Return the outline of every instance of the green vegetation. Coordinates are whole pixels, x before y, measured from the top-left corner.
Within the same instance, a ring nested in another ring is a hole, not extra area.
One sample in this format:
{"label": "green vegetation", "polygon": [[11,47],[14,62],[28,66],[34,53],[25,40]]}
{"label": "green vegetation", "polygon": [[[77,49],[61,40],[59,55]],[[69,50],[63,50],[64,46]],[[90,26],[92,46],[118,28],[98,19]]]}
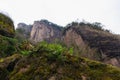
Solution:
{"label": "green vegetation", "polygon": [[[19,28],[20,23],[19,25],[18,23],[18,27],[15,31],[15,38],[20,42],[22,42],[26,40],[29,40],[30,36],[30,32],[32,31],[30,31],[32,27],[32,25],[29,25],[23,24],[23,27],[21,28]],[[22,24],[22,23],[21,22],[21,24]]]}
{"label": "green vegetation", "polygon": [[0,34],[4,36],[10,37],[14,37],[15,33],[13,21],[11,20],[12,19],[7,16],[1,13],[0,14]]}
{"label": "green vegetation", "polygon": [[8,75],[9,75],[12,70],[13,72],[14,67],[18,61],[22,58],[22,56],[18,54],[14,54],[11,56],[6,58],[2,58],[0,62],[0,79],[2,80],[6,80]]}
{"label": "green vegetation", "polygon": [[24,30],[20,29],[16,29],[15,34],[16,32],[15,38],[20,42],[24,42],[22,41],[27,40],[24,36]]}
{"label": "green vegetation", "polygon": [[19,53],[23,55],[28,55],[33,51],[34,47],[29,41],[24,41],[20,43],[19,44],[18,49],[19,47]]}
{"label": "green vegetation", "polygon": [[[62,52],[64,54],[64,58],[63,57],[60,59],[64,59],[65,58],[65,60],[59,60],[59,59],[56,55],[56,59],[55,57],[50,58],[49,54],[54,55],[52,54],[55,50],[51,49],[52,46],[55,49],[59,46],[60,48],[61,49],[60,45],[59,45],[55,46],[54,44],[51,44],[41,43],[38,49],[28,56],[20,60],[16,66],[15,67],[15,68],[9,76],[10,80],[44,80],[48,80],[54,78],[58,80],[67,80],[65,79],[74,80],[82,80],[84,77],[87,80],[119,80],[120,76],[120,69],[119,69],[115,67],[110,66],[112,65],[108,65],[98,62],[89,60],[89,59],[78,57],[76,57],[66,53],[66,51]],[[61,52],[61,50],[59,50],[58,49],[58,53]],[[60,56],[59,54],[58,56]]]}
{"label": "green vegetation", "polygon": [[[4,79],[8,78],[10,80],[47,80],[51,79],[64,80],[68,79],[69,80],[84,80],[82,79],[91,80],[119,80],[120,78],[120,69],[117,68],[110,65],[108,65],[95,61],[90,60],[86,58],[79,57],[73,56],[73,48],[69,48],[69,49],[60,45],[61,44],[52,44],[44,42],[39,43],[39,44],[34,47],[27,46],[29,43],[29,45],[31,44],[27,41],[24,41],[19,47],[22,53],[23,51],[22,55],[18,54],[14,54],[14,55],[9,57],[0,59],[0,68],[2,72],[0,74],[0,79],[4,80]],[[29,53],[25,52],[27,51],[32,51]],[[28,56],[24,56],[24,54],[26,55]]]}
{"label": "green vegetation", "polygon": [[83,27],[81,28],[87,27],[93,29],[97,29],[95,30],[108,32],[110,33],[110,30],[104,29],[103,27],[105,26],[101,23],[97,22],[92,23],[85,21],[81,21],[83,22],[73,22],[67,25],[66,28],[68,29],[65,29],[65,31],[72,27],[74,28],[75,26],[78,27]]}
{"label": "green vegetation", "polygon": [[0,14],[0,57],[4,57],[9,56],[16,52],[16,45],[17,41],[14,39],[13,38],[15,34],[14,25],[12,19],[5,15],[1,13]]}
{"label": "green vegetation", "polygon": [[11,55],[17,51],[17,47],[16,49],[17,44],[17,40],[15,39],[3,36],[0,35],[0,57],[10,56]]}
{"label": "green vegetation", "polygon": [[[75,47],[73,46],[68,48],[62,45],[55,43],[51,43],[41,42],[36,45],[32,45],[29,41],[25,40],[18,41],[17,39],[10,37],[14,37],[14,28],[12,20],[8,17],[2,14],[0,14],[0,80],[120,80],[120,69],[116,67],[114,67],[110,65],[104,64],[100,62],[95,61],[88,59],[87,58],[88,58],[94,55],[94,53],[92,53],[89,49],[91,48],[88,46],[84,46],[86,47],[81,46],[81,48],[76,48],[82,50],[79,50],[79,54],[84,55],[86,58],[84,58],[80,56],[76,56],[73,54],[76,54],[74,49]],[[74,29],[75,29],[77,33],[80,33],[79,29],[82,29],[83,31],[82,35],[84,32],[83,27],[81,28],[78,26],[82,25],[86,28],[87,32],[85,34],[90,31],[95,32],[90,34],[96,38],[98,36],[92,34],[97,33],[98,29],[99,31],[103,31],[102,26],[100,23],[96,23],[92,24],[86,23],[82,22],[84,23],[72,23],[72,25],[75,25]],[[90,41],[88,40],[95,42],[93,43],[93,47],[95,43],[96,46],[98,42],[97,43],[96,39],[92,40],[91,36],[88,35],[86,35],[90,37],[88,39],[85,35],[84,38],[86,38],[86,41]],[[84,26],[88,26],[88,25],[91,27],[87,28]],[[93,28],[96,30],[91,30],[89,29]],[[106,38],[102,36],[102,40]],[[68,28],[68,30],[71,26],[71,23]],[[111,39],[111,37],[106,37],[109,39]],[[104,40],[100,42],[105,42]],[[54,25],[54,27],[56,26],[58,25]],[[10,27],[11,25],[12,27],[12,28]],[[90,54],[87,53],[89,52]]]}
{"label": "green vegetation", "polygon": [[50,58],[52,60],[56,60],[57,59],[61,60],[65,59],[64,53],[71,55],[73,54],[73,48],[67,49],[68,48],[61,46],[63,45],[58,44],[54,44],[50,43],[52,44],[49,43],[49,44],[45,42],[40,42],[36,47],[37,51],[43,52],[46,51],[49,53],[47,54],[48,58]]}

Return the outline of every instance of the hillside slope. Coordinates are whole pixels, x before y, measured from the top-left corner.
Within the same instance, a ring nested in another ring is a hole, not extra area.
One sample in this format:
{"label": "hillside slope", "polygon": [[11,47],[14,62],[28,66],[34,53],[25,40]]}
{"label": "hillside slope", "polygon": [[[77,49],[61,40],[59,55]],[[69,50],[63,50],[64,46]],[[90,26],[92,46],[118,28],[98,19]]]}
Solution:
{"label": "hillside slope", "polygon": [[10,37],[14,37],[15,33],[14,25],[13,22],[10,17],[7,16],[1,13],[0,14],[0,34],[4,36]]}
{"label": "hillside slope", "polygon": [[15,31],[13,21],[11,20],[12,19],[7,16],[1,13],[0,14],[0,58],[3,57],[9,56],[13,54],[15,51],[16,53],[16,41],[13,37],[15,36]]}
{"label": "hillside slope", "polygon": [[25,33],[26,32],[26,30],[23,32],[18,34],[20,34],[24,33],[27,34],[25,35],[29,34],[29,38],[25,38],[35,44],[42,41],[62,43],[64,46],[65,44],[68,48],[73,46],[75,53],[74,55],[78,56],[82,56],[90,59],[99,61],[117,66],[119,67],[120,65],[120,35],[115,35],[108,31],[110,30],[105,30],[103,29],[101,24],[96,22],[97,23],[87,23],[83,22],[77,23],[79,22],[73,22],[69,24],[65,27],[63,28],[57,25],[46,20],[43,20],[39,21],[35,21],[32,28],[28,33]]}
{"label": "hillside slope", "polygon": [[[49,40],[55,40],[56,38],[64,41],[67,40],[66,43],[73,43],[71,44],[66,44],[68,48],[62,45],[56,43],[52,43],[54,44],[43,42],[35,44],[37,45],[33,45],[28,41],[19,42],[14,38],[13,38],[15,34],[14,31],[14,25],[9,27],[7,26],[13,24],[11,19],[3,14],[2,19],[0,15],[0,17],[2,24],[0,24],[0,30],[3,32],[1,33],[0,34],[0,80],[119,80],[120,78],[120,69],[116,67],[99,62],[87,59],[80,56],[75,55],[77,51],[75,53],[74,49],[77,47],[74,47],[77,43],[78,50],[80,48],[87,50],[86,54],[92,50],[93,50],[94,46],[90,46],[95,43],[88,40],[92,38],[86,38],[89,36],[91,37],[92,33],[94,39],[96,39],[92,32],[96,32],[93,30],[95,29],[84,28],[86,27],[82,28],[84,32],[80,31],[81,26],[76,27],[76,25],[71,25],[75,27],[68,27],[65,31],[64,36],[60,36],[62,35],[61,31],[63,30],[59,27],[56,27],[56,25],[51,23],[48,23],[48,25],[54,25],[51,29],[51,26],[46,26],[45,21],[37,23],[41,25],[37,25],[35,31],[36,34],[41,35],[38,37],[39,39],[36,38],[37,35],[34,34],[33,40],[38,41],[36,40],[45,40],[49,42],[51,41]],[[98,49],[98,53],[95,54],[100,54],[99,49],[99,45],[94,47]],[[111,36],[110,39],[117,40],[119,41],[116,37],[113,39]],[[43,32],[39,32],[38,28],[42,29]],[[91,33],[91,34],[87,34],[89,33],[85,32],[87,30]],[[101,35],[99,40],[98,38],[98,42],[101,41]],[[106,56],[109,58],[108,59],[113,57],[110,56]],[[84,53],[78,51],[79,54]],[[66,33],[68,38],[65,39],[66,35]],[[50,31],[50,35],[49,33],[45,31]],[[68,34],[72,36],[69,38]],[[45,33],[44,38],[42,34],[43,34]],[[107,53],[103,53],[103,54],[108,55]],[[106,50],[104,51],[105,50],[101,51],[107,52]],[[57,31],[59,33],[56,35]],[[74,42],[74,46],[72,46]],[[98,34],[98,30],[97,33],[95,34]],[[96,43],[94,44],[97,44],[97,40]],[[89,35],[88,36],[84,36],[87,35]],[[89,42],[88,43],[88,44],[85,43]],[[115,45],[117,45],[116,42]],[[37,33],[42,33],[40,34]],[[103,41],[103,36],[102,39]]]}
{"label": "hillside slope", "polygon": [[[23,57],[18,54],[16,54],[10,57],[5,58],[2,60],[0,60],[0,67],[1,71],[0,74],[0,79],[3,80],[119,80],[120,78],[120,69],[117,68],[110,65],[108,65],[98,62],[89,60],[89,59],[79,57],[71,56],[73,55],[69,54],[69,51],[65,50],[61,47],[62,49],[62,51],[59,51],[60,45],[49,44],[45,44],[41,45],[40,43],[40,46],[34,51],[30,53],[31,54],[27,56],[23,56]],[[50,47],[54,46],[54,49]]]}

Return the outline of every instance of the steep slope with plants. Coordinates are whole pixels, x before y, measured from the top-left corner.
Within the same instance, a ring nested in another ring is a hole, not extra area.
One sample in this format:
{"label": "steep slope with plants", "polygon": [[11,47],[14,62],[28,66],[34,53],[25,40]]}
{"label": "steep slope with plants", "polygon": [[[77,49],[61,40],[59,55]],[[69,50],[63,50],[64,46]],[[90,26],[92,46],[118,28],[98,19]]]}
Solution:
{"label": "steep slope with plants", "polygon": [[[74,27],[68,27],[65,30],[63,38],[61,33],[62,29],[61,27],[55,27],[57,26],[53,24],[48,22],[48,26],[45,24],[46,20],[41,21],[43,22],[36,22],[40,24],[41,25],[36,25],[35,28],[36,33],[34,34],[32,39],[36,41],[36,42],[45,40],[49,42],[52,40],[59,39],[65,41],[66,47],[62,44],[53,43],[49,43],[43,42],[32,45],[29,41],[25,40],[18,43],[17,38],[13,38],[15,34],[11,33],[11,31],[14,31],[14,26],[10,26],[13,28],[9,28],[8,25],[13,23],[8,24],[8,20],[13,21],[8,17],[7,19],[7,16],[3,15],[6,18],[0,18],[3,22],[0,26],[1,31],[3,31],[0,35],[0,80],[119,80],[120,78],[120,69],[111,65],[109,65],[99,62],[87,59],[80,56],[76,56],[75,54],[77,53],[81,54],[85,53],[87,55],[88,51],[90,54],[90,51],[94,49],[91,48],[94,48],[93,41],[91,44],[88,40],[92,38],[86,38],[91,35],[95,36],[91,33],[94,32],[99,33],[94,30],[95,29],[91,29],[84,27],[85,28],[79,29],[81,28],[80,26],[72,25]],[[94,51],[94,52],[98,51],[97,55],[99,52],[99,45],[94,47],[98,50]],[[81,49],[85,49],[82,51],[77,51],[77,48],[83,50]],[[87,30],[92,34],[89,34],[85,32]],[[37,37],[37,35],[39,35],[39,39],[35,37]],[[86,48],[87,52],[83,52]],[[52,28],[51,29],[51,25],[54,25]],[[69,37],[69,35],[73,36],[74,37]],[[34,33],[34,30],[30,32]],[[9,32],[9,29],[13,29],[11,30]],[[101,35],[100,37],[99,35],[100,39],[101,41]],[[102,52],[107,52],[103,50]],[[38,28],[41,30],[37,30]],[[83,29],[83,33],[81,30]],[[45,32],[45,35],[40,35],[44,34]],[[40,34],[39,34],[37,33],[42,33]],[[88,35],[87,37],[86,35],[84,34]],[[88,43],[88,44],[85,43],[89,42]],[[41,31],[43,32],[38,32]]]}
{"label": "steep slope with plants", "polygon": [[10,37],[14,37],[15,33],[14,25],[12,20],[7,16],[1,13],[0,14],[0,34],[4,36]]}
{"label": "steep slope with plants", "polygon": [[13,54],[17,51],[17,40],[12,38],[7,37],[0,35],[0,58],[3,57],[9,56]]}
{"label": "steep slope with plants", "polygon": [[0,59],[2,57],[9,56],[16,52],[16,43],[17,41],[13,38],[15,34],[15,32],[13,22],[9,17],[1,13],[0,14]]}
{"label": "steep slope with plants", "polygon": [[[34,45],[35,44],[42,41],[53,42],[57,43],[61,43],[69,48],[70,47],[74,48],[75,53],[74,55],[78,56],[82,56],[90,59],[95,60],[101,61],[105,63],[111,64],[115,66],[120,66],[120,35],[117,35],[113,34],[108,30],[103,29],[103,25],[102,24],[97,22],[93,23],[83,22],[77,23],[79,22],[73,22],[69,24],[64,28],[61,27],[57,25],[46,20],[43,20],[39,21],[35,21],[33,25],[32,29],[28,29],[23,25],[22,24],[22,28],[18,26],[20,30],[21,29],[25,29],[20,33],[19,33],[22,37],[18,36],[18,33],[17,36],[19,40],[21,39],[23,40],[22,35],[28,35],[29,33],[29,37],[26,37],[26,39],[31,41]],[[21,25],[20,23],[19,25]]]}
{"label": "steep slope with plants", "polygon": [[62,46],[58,44],[48,44],[44,42],[39,44],[38,44],[32,52],[31,52],[26,56],[20,56],[20,54],[14,54],[14,55],[10,57],[4,58],[0,61],[0,68],[1,70],[0,75],[0,79],[3,80],[119,80],[120,78],[120,69],[117,68],[110,65],[109,65],[94,61],[84,58],[73,56],[73,51],[70,47],[69,49]]}

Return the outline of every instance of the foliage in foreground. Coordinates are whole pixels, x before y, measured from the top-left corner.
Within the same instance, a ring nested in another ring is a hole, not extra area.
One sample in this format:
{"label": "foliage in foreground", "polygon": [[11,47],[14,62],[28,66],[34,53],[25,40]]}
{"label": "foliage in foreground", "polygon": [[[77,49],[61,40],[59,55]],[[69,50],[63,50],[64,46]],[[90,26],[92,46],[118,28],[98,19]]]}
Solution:
{"label": "foliage in foreground", "polygon": [[51,60],[58,59],[62,60],[66,58],[65,57],[64,55],[66,54],[73,55],[73,48],[69,48],[69,49],[59,44],[48,43],[44,42],[40,42],[36,47],[36,51],[43,52],[45,51],[49,53],[48,54],[47,57],[48,55]]}
{"label": "foliage in foreground", "polygon": [[44,42],[41,43],[37,45],[39,46],[34,47],[34,50],[32,51],[26,56],[15,54],[13,56],[6,58],[0,59],[0,70],[2,71],[0,74],[0,79],[3,80],[7,79],[12,80],[53,80],[85,80],[119,80],[120,78],[120,69],[117,68],[110,65],[108,65],[95,61],[90,60],[85,58],[79,57],[74,56],[70,54],[72,48],[70,49],[68,49],[58,44],[48,44]]}

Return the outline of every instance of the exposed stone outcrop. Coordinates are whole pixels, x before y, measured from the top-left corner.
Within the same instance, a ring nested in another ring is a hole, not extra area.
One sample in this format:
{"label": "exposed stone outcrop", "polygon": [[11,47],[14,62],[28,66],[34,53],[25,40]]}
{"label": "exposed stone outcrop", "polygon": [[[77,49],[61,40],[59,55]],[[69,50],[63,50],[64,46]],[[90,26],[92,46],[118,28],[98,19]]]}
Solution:
{"label": "exposed stone outcrop", "polygon": [[[74,47],[75,53],[80,53],[80,56],[86,57],[94,60],[98,60],[107,63],[117,66],[120,66],[120,60],[117,58],[120,57],[120,38],[118,38],[119,35],[117,36],[113,34],[108,31],[106,31],[100,27],[100,25],[97,26],[97,24],[83,23],[84,22],[78,23],[72,23],[66,26],[68,27],[64,28],[64,32],[63,33],[63,28],[46,20],[42,20],[40,21],[35,21],[32,28],[28,30],[27,28],[22,28],[26,31],[25,35],[27,33],[29,33],[30,37],[29,37],[32,42],[35,43],[43,41],[51,42],[55,42],[53,41],[58,40],[62,42],[69,47]],[[25,27],[27,25],[25,24],[19,24],[19,26],[21,26],[21,25]]]}
{"label": "exposed stone outcrop", "polygon": [[0,14],[0,34],[4,36],[10,37],[14,37],[15,33],[13,21],[7,16],[1,13]]}
{"label": "exposed stone outcrop", "polygon": [[52,42],[56,40],[61,38],[62,34],[61,30],[62,32],[62,28],[57,25],[47,21],[48,20],[42,20],[40,21],[36,21],[34,22],[30,37],[30,40],[36,43],[38,42],[45,41],[43,40],[50,42]]}
{"label": "exposed stone outcrop", "polygon": [[63,40],[66,45],[69,46],[76,45],[78,47],[82,47],[80,46],[84,47],[85,45],[84,41],[83,40],[80,35],[79,35],[72,29],[68,29],[70,30],[66,31],[65,35],[63,36]]}
{"label": "exposed stone outcrop", "polygon": [[[120,57],[120,41],[119,36],[113,34],[109,32],[102,30],[93,29],[92,27],[87,24],[79,24],[75,23],[77,24],[72,24],[66,29],[64,33],[68,33],[63,35],[67,38],[65,40],[69,44],[74,42],[73,41],[75,41],[75,37],[79,36],[80,36],[82,37],[79,39],[83,39],[73,43],[78,45],[81,46],[81,41],[88,45],[91,49],[95,49],[97,50],[96,54],[97,54],[99,58],[98,59],[103,62],[111,64],[115,66],[120,66],[120,61],[118,57]],[[74,33],[74,35],[72,35],[72,33],[73,31]],[[67,39],[68,38],[69,40],[68,42],[67,40]],[[70,35],[69,37],[66,36]],[[71,30],[72,32],[70,32]],[[76,35],[77,33],[77,36]]]}

